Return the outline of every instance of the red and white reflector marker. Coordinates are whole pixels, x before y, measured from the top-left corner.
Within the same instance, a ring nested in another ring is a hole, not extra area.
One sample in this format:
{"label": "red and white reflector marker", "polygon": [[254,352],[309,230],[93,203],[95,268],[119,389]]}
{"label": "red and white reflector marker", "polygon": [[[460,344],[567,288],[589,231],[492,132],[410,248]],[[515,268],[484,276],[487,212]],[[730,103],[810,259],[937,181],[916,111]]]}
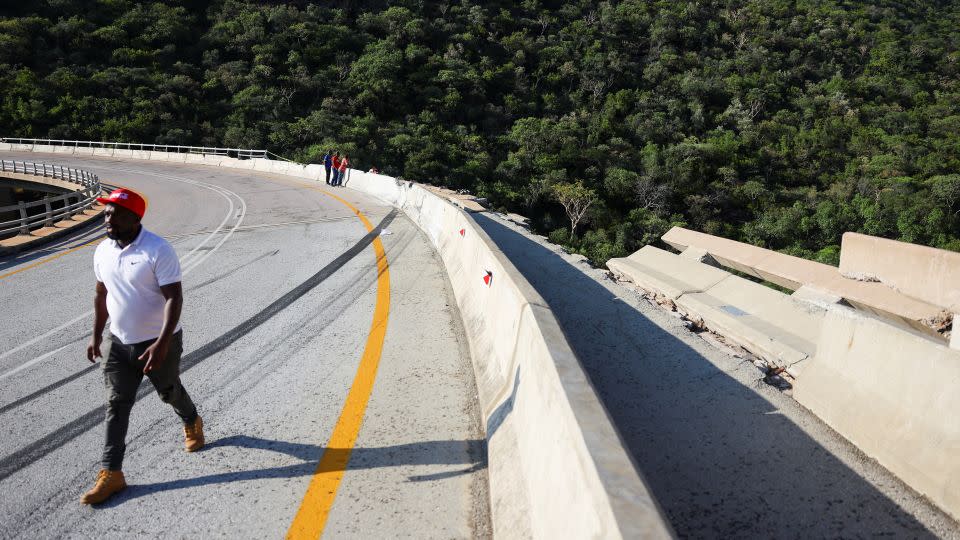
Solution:
{"label": "red and white reflector marker", "polygon": [[459,233],[462,238],[463,237],[465,236],[465,228],[463,228],[459,230]]}
{"label": "red and white reflector marker", "polygon": [[492,285],[493,277],[493,272],[488,270],[487,270],[485,276],[484,274],[483,280],[486,286],[490,287]]}

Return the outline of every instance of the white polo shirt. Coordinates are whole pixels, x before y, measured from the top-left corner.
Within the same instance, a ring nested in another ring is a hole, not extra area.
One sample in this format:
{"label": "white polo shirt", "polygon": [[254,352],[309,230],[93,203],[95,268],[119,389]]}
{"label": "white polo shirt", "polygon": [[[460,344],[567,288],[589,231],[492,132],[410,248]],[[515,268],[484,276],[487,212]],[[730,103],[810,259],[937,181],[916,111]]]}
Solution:
{"label": "white polo shirt", "polygon": [[[107,308],[110,320],[110,330],[114,338],[125,344],[133,344],[157,338],[161,334],[165,300],[159,287],[181,281],[181,271],[179,261],[173,247],[164,239],[141,226],[141,232],[132,243],[121,249],[115,240],[107,239],[98,244],[94,257],[94,269],[97,280],[103,283],[107,290]],[[175,331],[181,330],[179,322]]]}

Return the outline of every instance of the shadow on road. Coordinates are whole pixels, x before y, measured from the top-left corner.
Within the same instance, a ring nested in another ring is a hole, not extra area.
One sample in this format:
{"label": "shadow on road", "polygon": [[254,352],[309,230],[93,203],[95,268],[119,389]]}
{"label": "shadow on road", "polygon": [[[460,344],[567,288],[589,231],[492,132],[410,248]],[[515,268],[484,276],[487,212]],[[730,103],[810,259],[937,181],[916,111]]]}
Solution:
{"label": "shadow on road", "polygon": [[[276,452],[301,460],[300,463],[271,468],[224,472],[186,479],[148,484],[133,484],[97,508],[108,508],[117,506],[133,499],[165,491],[244,481],[310,476],[316,473],[341,471],[346,469],[357,470],[408,465],[468,465],[465,469],[408,477],[408,481],[416,482],[442,479],[471,473],[486,468],[486,451],[485,440],[450,440],[428,441],[383,447],[362,447],[350,449],[326,448],[316,445],[280,441],[242,435],[233,435],[210,443],[200,453],[205,453],[217,448],[234,447],[251,450]],[[319,471],[318,466],[321,456],[328,458],[327,454],[336,454],[326,462],[339,463],[349,463],[347,467],[340,467]]]}
{"label": "shadow on road", "polygon": [[[378,225],[347,250],[306,280],[238,325],[213,340],[183,356],[181,360],[181,374],[225,349],[275,316],[326,280],[371,244],[379,235],[397,216],[398,210],[393,208]],[[101,405],[58,428],[51,433],[0,459],[0,480],[5,479],[26,466],[37,461],[101,423],[106,407]],[[48,393],[73,380],[96,369],[96,365],[92,365],[4,406],[4,411],[15,408]],[[138,390],[136,399],[140,400],[152,390],[145,380]]]}
{"label": "shadow on road", "polygon": [[[474,218],[551,307],[651,489],[680,537],[817,537],[891,535],[898,537],[933,537],[921,523],[860,476],[785,415],[761,392],[749,382],[760,375],[751,364],[731,364],[726,372],[555,253],[487,215],[473,214]],[[823,429],[818,420],[804,421],[806,429]]]}

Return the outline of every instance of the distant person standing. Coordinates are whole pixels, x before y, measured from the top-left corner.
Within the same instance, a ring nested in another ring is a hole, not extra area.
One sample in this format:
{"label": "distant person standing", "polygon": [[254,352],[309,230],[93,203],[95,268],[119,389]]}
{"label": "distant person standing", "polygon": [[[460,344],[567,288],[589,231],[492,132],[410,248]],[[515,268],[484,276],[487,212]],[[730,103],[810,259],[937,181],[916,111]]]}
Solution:
{"label": "distant person standing", "polygon": [[339,153],[339,151],[333,153],[332,159],[333,179],[331,185],[336,186],[338,182],[339,176],[339,172],[341,160]]}
{"label": "distant person standing", "polygon": [[347,154],[344,155],[340,163],[339,170],[338,181],[337,185],[342,186],[344,181],[346,177],[347,171],[349,164],[349,160]]}
{"label": "distant person standing", "polygon": [[147,208],[144,199],[135,192],[121,188],[98,200],[107,205],[104,212],[107,238],[98,245],[94,257],[94,271],[96,276],[95,313],[93,334],[87,348],[89,362],[101,357],[102,335],[108,316],[110,320],[110,341],[108,355],[102,366],[108,396],[105,445],[99,473],[94,487],[80,498],[83,504],[98,504],[127,486],[122,469],[129,418],[143,375],[148,377],[162,400],[171,405],[184,424],[186,452],[198,451],[204,444],[203,423],[193,402],[181,383],[179,372],[182,349],[182,333],[179,321],[183,302],[180,265],[176,253],[167,241],[144,228],[140,222]]}
{"label": "distant person standing", "polygon": [[331,180],[332,156],[332,150],[328,150],[323,157],[323,164],[325,169],[326,177],[326,184],[330,186]]}

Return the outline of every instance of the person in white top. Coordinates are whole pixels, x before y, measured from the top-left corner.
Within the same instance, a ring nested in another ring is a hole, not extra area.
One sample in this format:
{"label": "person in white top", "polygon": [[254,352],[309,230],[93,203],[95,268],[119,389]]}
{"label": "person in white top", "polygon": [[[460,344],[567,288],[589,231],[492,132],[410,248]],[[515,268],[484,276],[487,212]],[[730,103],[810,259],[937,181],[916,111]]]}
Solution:
{"label": "person in white top", "polygon": [[98,504],[126,486],[122,469],[129,416],[144,374],[148,377],[163,401],[170,404],[184,423],[185,448],[189,453],[198,450],[204,445],[203,424],[194,404],[180,381],[179,367],[182,350],[182,333],[179,321],[183,301],[179,260],[171,245],[162,238],[144,228],[140,222],[146,210],[146,202],[140,195],[122,187],[99,201],[105,204],[106,239],[98,245],[94,257],[96,282],[94,330],[86,352],[89,362],[101,357],[102,334],[109,316],[111,335],[107,357],[103,364],[104,380],[109,392],[106,420],[106,437],[101,469],[93,488],[82,496],[81,503]]}

